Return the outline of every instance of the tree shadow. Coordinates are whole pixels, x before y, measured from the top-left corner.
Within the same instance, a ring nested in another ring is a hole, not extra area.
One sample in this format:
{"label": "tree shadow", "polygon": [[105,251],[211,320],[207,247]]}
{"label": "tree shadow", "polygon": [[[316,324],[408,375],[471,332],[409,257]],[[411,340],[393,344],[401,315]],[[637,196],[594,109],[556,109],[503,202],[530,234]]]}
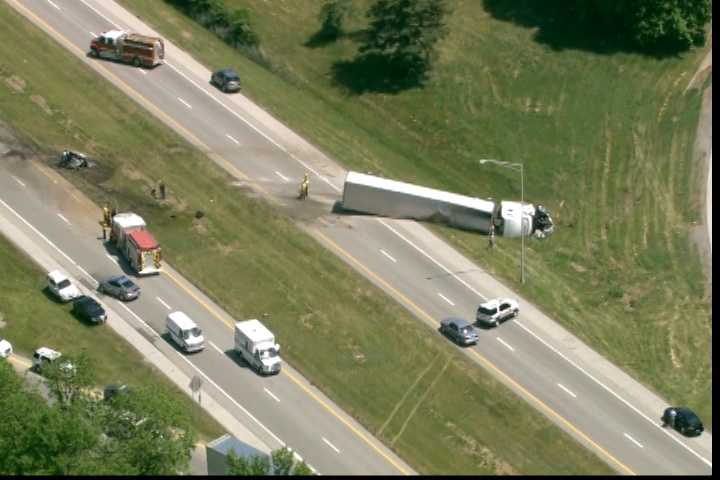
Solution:
{"label": "tree shadow", "polygon": [[373,53],[357,55],[354,59],[335,62],[332,66],[333,79],[335,84],[342,87],[352,94],[358,95],[365,93],[382,93],[395,94],[408,89],[421,87],[426,79],[425,71],[417,68],[415,64],[399,62],[389,57]]}
{"label": "tree shadow", "polygon": [[333,34],[329,34],[323,30],[319,30],[310,37],[303,45],[306,47],[314,49],[323,47],[336,42],[345,35],[340,34],[338,35]]}
{"label": "tree shadow", "polygon": [[556,51],[572,49],[607,55],[617,53],[634,53],[656,58],[678,56],[688,49],[674,44],[661,43],[652,47],[644,47],[635,42],[629,33],[623,18],[613,15],[604,16],[593,10],[591,6],[581,1],[577,2],[570,0],[483,0],[483,9],[497,20],[511,22],[524,27],[537,29],[533,38],[537,43],[545,45]]}

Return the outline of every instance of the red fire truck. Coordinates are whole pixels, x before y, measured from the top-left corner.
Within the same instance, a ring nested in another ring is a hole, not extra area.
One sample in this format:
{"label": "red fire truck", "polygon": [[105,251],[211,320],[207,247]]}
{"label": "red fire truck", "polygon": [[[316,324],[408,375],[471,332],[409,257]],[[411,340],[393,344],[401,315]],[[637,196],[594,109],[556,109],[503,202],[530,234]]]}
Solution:
{"label": "red fire truck", "polygon": [[110,240],[126,258],[138,275],[159,274],[161,270],[162,253],[158,243],[147,229],[144,220],[138,214],[127,212],[129,213],[119,213],[112,217],[112,222],[110,234]]}
{"label": "red fire truck", "polygon": [[151,67],[163,63],[164,55],[164,43],[161,38],[131,33],[119,30],[109,30],[94,38],[90,45],[90,52],[91,56],[130,63],[137,67],[144,66]]}

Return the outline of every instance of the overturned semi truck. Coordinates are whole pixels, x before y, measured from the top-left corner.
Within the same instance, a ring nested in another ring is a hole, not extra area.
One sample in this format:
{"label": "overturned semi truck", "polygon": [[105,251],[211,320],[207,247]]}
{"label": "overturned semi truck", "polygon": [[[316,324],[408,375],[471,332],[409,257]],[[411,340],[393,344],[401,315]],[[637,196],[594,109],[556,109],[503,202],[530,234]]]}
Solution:
{"label": "overturned semi truck", "polygon": [[548,211],[540,205],[536,207],[530,204],[523,205],[519,202],[486,200],[452,193],[356,172],[349,172],[345,178],[342,206],[345,210],[397,218],[410,219],[440,223],[463,229],[490,233],[491,225],[495,225],[495,234],[502,237],[515,238],[522,235],[546,238],[553,233],[553,223]]}

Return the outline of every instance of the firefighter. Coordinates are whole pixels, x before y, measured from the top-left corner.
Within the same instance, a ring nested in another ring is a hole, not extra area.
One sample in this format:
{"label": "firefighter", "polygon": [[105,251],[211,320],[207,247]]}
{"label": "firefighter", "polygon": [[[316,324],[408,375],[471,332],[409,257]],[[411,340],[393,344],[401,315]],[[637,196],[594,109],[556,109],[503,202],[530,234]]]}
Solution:
{"label": "firefighter", "polygon": [[299,199],[302,200],[306,199],[308,197],[309,189],[309,178],[307,173],[304,173],[304,178],[300,185],[299,194]]}
{"label": "firefighter", "polygon": [[104,206],[103,207],[103,224],[107,227],[111,226],[110,225],[111,220],[110,211],[107,205],[106,205]]}
{"label": "firefighter", "polygon": [[102,239],[105,240],[107,239],[107,227],[103,220],[99,222],[102,232]]}
{"label": "firefighter", "polygon": [[154,251],[153,256],[153,260],[155,268],[160,268],[161,266],[161,262],[162,256],[161,251],[159,248]]}

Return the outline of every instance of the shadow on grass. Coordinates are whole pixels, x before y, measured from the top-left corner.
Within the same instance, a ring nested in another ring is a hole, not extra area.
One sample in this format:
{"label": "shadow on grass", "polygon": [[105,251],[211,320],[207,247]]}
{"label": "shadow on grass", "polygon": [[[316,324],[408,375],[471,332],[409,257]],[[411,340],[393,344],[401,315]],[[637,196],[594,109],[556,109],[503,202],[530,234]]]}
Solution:
{"label": "shadow on grass", "polygon": [[416,65],[394,61],[390,58],[379,54],[365,54],[348,61],[347,60],[335,62],[332,67],[332,73],[335,84],[344,88],[349,92],[356,95],[367,93],[380,93],[395,94],[405,90],[421,87],[426,79],[423,69],[419,70]]}
{"label": "shadow on grass", "polygon": [[580,2],[575,3],[567,0],[483,0],[483,7],[493,18],[503,21],[511,22],[524,27],[537,29],[533,40],[557,51],[569,49],[581,50],[599,54],[634,53],[656,58],[677,56],[688,49],[675,44],[664,44],[653,47],[642,47],[633,40],[621,16],[609,14],[603,16],[591,10],[591,7]]}

